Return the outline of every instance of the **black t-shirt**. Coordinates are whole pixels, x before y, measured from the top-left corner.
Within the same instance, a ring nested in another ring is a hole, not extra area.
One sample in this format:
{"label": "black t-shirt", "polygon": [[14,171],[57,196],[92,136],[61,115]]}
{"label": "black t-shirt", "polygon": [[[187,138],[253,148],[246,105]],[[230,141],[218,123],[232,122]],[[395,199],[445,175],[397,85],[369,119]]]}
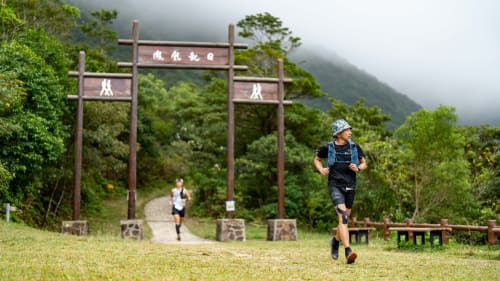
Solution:
{"label": "black t-shirt", "polygon": [[[356,172],[355,172],[348,168],[351,161],[351,149],[349,143],[344,144],[346,145],[336,145],[335,143],[336,160],[333,167],[329,167],[330,169],[328,177],[328,181],[343,185],[356,185]],[[323,159],[328,159],[328,143],[319,147],[316,151],[316,156]],[[365,157],[364,153],[359,145],[356,143],[358,154],[358,158],[360,159]]]}

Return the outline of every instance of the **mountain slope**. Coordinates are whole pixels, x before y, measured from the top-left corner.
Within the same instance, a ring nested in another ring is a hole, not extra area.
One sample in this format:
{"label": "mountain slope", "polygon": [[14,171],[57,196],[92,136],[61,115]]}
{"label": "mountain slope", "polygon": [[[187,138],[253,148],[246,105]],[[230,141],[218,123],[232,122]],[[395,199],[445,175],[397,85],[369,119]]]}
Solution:
{"label": "mountain slope", "polygon": [[328,94],[328,97],[317,98],[306,102],[309,105],[324,110],[329,110],[331,107],[328,98],[332,97],[351,105],[360,99],[365,99],[365,106],[377,106],[381,108],[383,112],[392,116],[392,121],[387,125],[390,130],[398,127],[404,122],[406,117],[413,112],[417,111],[422,107],[408,97],[396,91],[386,84],[378,80],[373,76],[359,69],[336,55],[331,55],[327,59],[325,55],[321,55],[309,50],[302,50],[291,58],[301,66],[315,76],[317,80],[322,86],[322,90]]}

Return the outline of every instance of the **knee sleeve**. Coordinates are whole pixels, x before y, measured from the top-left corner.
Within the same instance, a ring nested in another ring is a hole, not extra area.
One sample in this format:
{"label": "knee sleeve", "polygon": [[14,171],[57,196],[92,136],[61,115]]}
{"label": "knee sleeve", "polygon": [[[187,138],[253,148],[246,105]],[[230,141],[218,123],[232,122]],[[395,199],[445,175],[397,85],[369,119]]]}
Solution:
{"label": "knee sleeve", "polygon": [[341,208],[336,208],[337,212],[341,214],[342,216],[342,224],[348,224],[348,220],[347,211],[345,210],[339,209]]}

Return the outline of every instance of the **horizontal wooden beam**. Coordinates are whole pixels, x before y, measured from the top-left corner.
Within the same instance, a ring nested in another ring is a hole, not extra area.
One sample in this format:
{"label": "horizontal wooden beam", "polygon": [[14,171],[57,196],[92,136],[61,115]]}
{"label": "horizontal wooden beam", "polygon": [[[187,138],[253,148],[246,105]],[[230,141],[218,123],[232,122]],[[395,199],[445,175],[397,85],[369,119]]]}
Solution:
{"label": "horizontal wooden beam", "polygon": [[[142,40],[138,40],[137,44],[142,45],[167,46],[191,47],[208,47],[223,48],[227,48],[231,45],[227,42],[195,42],[173,41],[164,41]],[[122,45],[131,45],[135,42],[131,39],[118,39],[118,43]],[[233,46],[236,49],[247,49],[249,44],[238,43],[234,43]]]}
{"label": "horizontal wooden beam", "polygon": [[[277,100],[261,100],[243,99],[233,99],[233,102],[236,103],[243,103],[262,104],[278,104],[281,103]],[[290,105],[294,103],[291,101],[286,100],[282,102],[285,105]]]}
{"label": "horizontal wooden beam", "polygon": [[[246,82],[279,82],[279,79],[277,78],[263,77],[257,77],[239,76],[235,76],[234,79],[234,81]],[[282,82],[289,83],[293,82],[293,80],[289,78],[284,78]]]}
{"label": "horizontal wooden beam", "polygon": [[[99,96],[82,96],[81,98],[84,100],[103,101],[122,101],[129,102],[133,99],[130,97],[119,97]],[[68,95],[67,98],[71,100],[76,100],[80,97],[77,95]]]}
{"label": "horizontal wooden beam", "polygon": [[[143,68],[165,68],[188,69],[197,69],[218,70],[225,70],[229,69],[229,65],[192,65],[170,64],[137,64],[138,67]],[[118,62],[118,66],[121,67],[132,67],[134,63],[128,62]],[[240,65],[236,65],[235,64],[234,69],[235,70],[241,71],[248,70],[248,66]]]}
{"label": "horizontal wooden beam", "polygon": [[[132,74],[126,73],[101,73],[89,72],[85,72],[84,71],[83,76],[87,77],[106,78],[132,78]],[[73,77],[77,77],[81,74],[79,72],[75,71],[70,71],[69,70],[68,75]]]}

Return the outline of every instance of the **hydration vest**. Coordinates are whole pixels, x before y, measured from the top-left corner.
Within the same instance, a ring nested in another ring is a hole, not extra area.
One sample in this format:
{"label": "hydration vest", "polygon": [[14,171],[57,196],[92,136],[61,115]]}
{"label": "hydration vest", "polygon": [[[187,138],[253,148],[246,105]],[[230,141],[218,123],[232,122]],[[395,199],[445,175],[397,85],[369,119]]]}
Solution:
{"label": "hydration vest", "polygon": [[[333,166],[335,162],[339,162],[336,158],[336,154],[334,142],[333,141],[328,143],[328,166],[331,167]],[[350,147],[350,151],[351,161],[348,163],[353,163],[357,165],[359,165],[358,151],[357,148],[356,143],[349,140],[348,142]],[[342,162],[346,162],[348,161],[344,161]]]}

